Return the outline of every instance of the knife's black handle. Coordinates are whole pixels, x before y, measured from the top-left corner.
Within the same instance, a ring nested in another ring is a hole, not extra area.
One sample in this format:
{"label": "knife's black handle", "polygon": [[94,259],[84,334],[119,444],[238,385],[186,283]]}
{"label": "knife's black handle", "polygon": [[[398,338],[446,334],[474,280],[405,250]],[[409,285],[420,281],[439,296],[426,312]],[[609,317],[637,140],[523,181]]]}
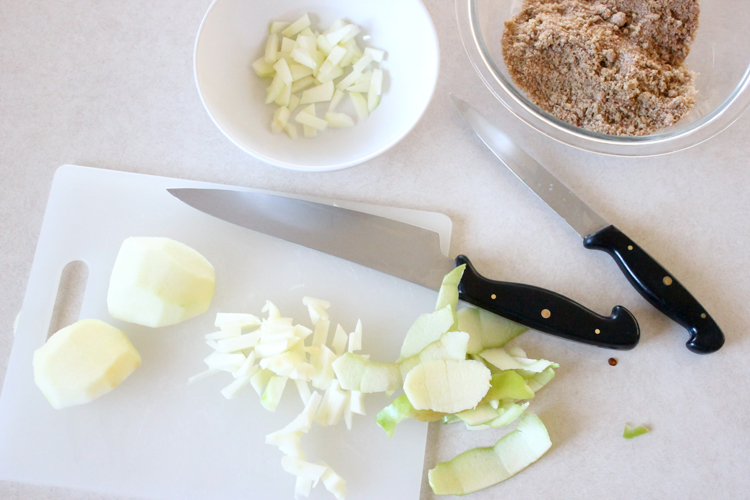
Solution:
{"label": "knife's black handle", "polygon": [[693,353],[706,354],[717,351],[724,343],[724,335],[716,323],[695,298],[669,273],[654,259],[623,233],[615,227],[611,225],[583,239],[586,248],[605,251],[613,257],[630,282],[644,298],[666,315],[687,329],[691,336],[686,345]]}
{"label": "knife's black handle", "polygon": [[456,259],[456,265],[466,264],[466,268],[459,284],[459,297],[465,301],[534,329],[571,340],[608,348],[625,350],[634,348],[639,341],[640,333],[638,324],[634,316],[622,306],[615,306],[610,317],[602,316],[555,292],[528,285],[489,280],[479,275],[467,257],[460,254]]}

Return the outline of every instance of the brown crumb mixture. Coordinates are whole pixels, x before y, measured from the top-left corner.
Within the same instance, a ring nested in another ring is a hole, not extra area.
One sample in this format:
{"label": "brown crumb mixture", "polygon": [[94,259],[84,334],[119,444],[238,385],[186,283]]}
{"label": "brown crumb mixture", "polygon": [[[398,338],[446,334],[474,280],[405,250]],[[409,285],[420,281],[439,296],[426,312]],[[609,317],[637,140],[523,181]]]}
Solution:
{"label": "brown crumb mixture", "polygon": [[697,29],[699,12],[698,0],[524,0],[524,9],[505,24],[502,45],[504,60],[512,78],[535,104],[560,119],[592,131],[613,135],[646,135],[675,123],[689,112],[695,101],[694,73],[683,64]]}

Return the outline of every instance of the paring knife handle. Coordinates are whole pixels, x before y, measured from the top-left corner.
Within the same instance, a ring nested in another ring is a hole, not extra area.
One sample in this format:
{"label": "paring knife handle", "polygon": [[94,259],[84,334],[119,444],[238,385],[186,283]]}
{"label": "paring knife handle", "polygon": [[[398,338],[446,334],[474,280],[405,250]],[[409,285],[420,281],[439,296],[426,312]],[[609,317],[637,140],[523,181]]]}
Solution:
{"label": "paring knife handle", "polygon": [[622,271],[631,283],[645,299],[666,315],[688,330],[691,336],[686,344],[688,349],[699,354],[707,354],[717,351],[724,343],[724,335],[716,323],[695,298],[672,276],[654,259],[623,233],[614,226],[611,225],[583,239],[585,248],[605,251],[614,258]]}
{"label": "paring knife handle", "polygon": [[458,288],[460,299],[534,329],[571,340],[608,348],[626,350],[634,348],[639,341],[640,333],[638,324],[634,316],[622,306],[615,306],[610,317],[602,316],[555,292],[529,285],[503,282],[490,280],[478,274],[467,257],[460,254],[456,259],[456,265],[466,264],[466,268]]}

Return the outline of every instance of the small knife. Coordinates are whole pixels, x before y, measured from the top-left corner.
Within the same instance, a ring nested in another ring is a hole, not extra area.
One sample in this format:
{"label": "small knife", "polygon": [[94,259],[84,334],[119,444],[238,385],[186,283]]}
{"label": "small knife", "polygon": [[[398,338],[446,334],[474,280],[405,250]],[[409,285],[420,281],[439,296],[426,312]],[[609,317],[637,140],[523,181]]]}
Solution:
{"label": "small knife", "polygon": [[441,252],[438,233],[391,219],[330,205],[264,193],[218,189],[179,188],[167,190],[175,197],[194,208],[225,221],[332,255],[387,273],[434,290],[439,290],[443,276],[459,265],[467,264],[459,286],[459,295],[462,300],[537,330],[576,341],[614,349],[631,349],[637,345],[640,334],[637,321],[625,307],[616,306],[609,317],[602,316],[557,293],[529,285],[495,281],[484,278],[477,272],[467,257],[460,255],[454,260]]}
{"label": "small knife", "polygon": [[580,199],[540,164],[524,151],[514,144],[510,138],[487,120],[483,115],[459,98],[451,94],[452,100],[464,118],[483,142],[500,160],[509,169],[574,229],[583,239],[584,247],[604,251],[611,255],[630,282],[642,296],[656,308],[688,330],[690,338],[686,344],[688,349],[699,354],[707,354],[717,351],[724,343],[724,335],[716,323],[700,304],[677,279],[628,237],[614,226],[608,223]]}

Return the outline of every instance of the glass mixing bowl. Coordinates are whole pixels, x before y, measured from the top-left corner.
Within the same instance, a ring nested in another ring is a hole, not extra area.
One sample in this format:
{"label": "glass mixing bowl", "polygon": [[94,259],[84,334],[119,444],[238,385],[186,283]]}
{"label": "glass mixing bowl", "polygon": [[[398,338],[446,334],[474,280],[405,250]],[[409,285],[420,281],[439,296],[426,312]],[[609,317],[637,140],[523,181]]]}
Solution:
{"label": "glass mixing bowl", "polygon": [[559,120],[533,104],[511,79],[502,57],[501,42],[505,22],[521,10],[522,0],[456,0],[457,21],[461,38],[472,64],[490,90],[512,113],[537,130],[558,141],[587,151],[622,156],[650,156],[670,153],[694,146],[718,134],[738,119],[750,104],[750,5],[730,0],[703,0],[700,4],[701,10],[698,30],[686,62],[698,75],[696,81],[697,94],[695,106],[688,115],[674,125],[647,136],[615,136],[592,132]]}

